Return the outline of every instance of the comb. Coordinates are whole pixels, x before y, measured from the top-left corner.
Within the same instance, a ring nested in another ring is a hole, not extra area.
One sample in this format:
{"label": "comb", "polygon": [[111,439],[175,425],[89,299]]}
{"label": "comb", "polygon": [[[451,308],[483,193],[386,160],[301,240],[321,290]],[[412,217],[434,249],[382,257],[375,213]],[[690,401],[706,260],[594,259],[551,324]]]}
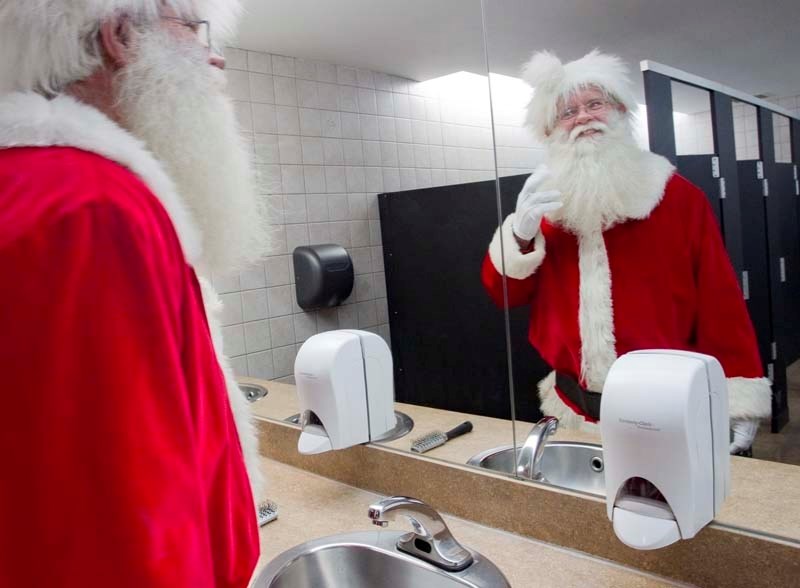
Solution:
{"label": "comb", "polygon": [[274,521],[278,516],[278,508],[276,503],[271,500],[266,500],[258,504],[257,513],[258,525],[263,526],[270,522]]}
{"label": "comb", "polygon": [[454,438],[472,431],[474,425],[469,421],[465,421],[448,432],[434,431],[412,441],[411,451],[419,453],[423,453],[444,444],[448,441]]}

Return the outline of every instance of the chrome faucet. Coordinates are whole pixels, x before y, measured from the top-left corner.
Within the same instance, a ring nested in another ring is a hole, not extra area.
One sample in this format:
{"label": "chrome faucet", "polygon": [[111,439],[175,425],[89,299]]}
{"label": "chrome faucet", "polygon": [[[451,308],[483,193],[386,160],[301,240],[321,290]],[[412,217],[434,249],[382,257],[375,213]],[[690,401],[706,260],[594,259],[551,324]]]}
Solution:
{"label": "chrome faucet", "polygon": [[386,527],[390,520],[395,520],[397,515],[403,515],[411,522],[414,532],[402,536],[397,544],[397,548],[402,551],[448,571],[457,572],[469,567],[473,562],[473,555],[455,540],[443,519],[432,507],[417,499],[403,496],[396,496],[384,499],[370,506],[368,516],[376,526]]}
{"label": "chrome faucet", "polygon": [[549,437],[557,430],[558,424],[558,418],[550,416],[545,416],[535,424],[529,433],[525,442],[519,454],[517,465],[517,474],[524,478],[532,480],[541,480],[543,477],[540,471],[540,464],[545,446]]}

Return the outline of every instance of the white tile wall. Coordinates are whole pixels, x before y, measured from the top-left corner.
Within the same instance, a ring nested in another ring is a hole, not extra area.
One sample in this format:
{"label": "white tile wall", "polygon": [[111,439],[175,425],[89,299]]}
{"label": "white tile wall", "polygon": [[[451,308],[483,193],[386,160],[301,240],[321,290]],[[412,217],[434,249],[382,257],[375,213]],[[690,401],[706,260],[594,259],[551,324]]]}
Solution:
{"label": "white tile wall", "polygon": [[[679,155],[714,152],[710,113],[707,111],[676,118],[676,144]],[[760,159],[757,125],[757,112],[755,107],[747,103],[734,102],[733,107],[735,140],[737,160]],[[789,118],[773,114],[773,127],[776,161],[789,163],[792,159],[789,125]],[[774,99],[775,103],[797,116],[800,116],[800,95]]]}
{"label": "white tile wall", "polygon": [[[346,66],[229,48],[227,74],[240,126],[252,140],[260,187],[271,213],[271,248],[262,263],[236,276],[214,276],[214,283],[223,300],[224,347],[237,374],[290,381],[298,346],[313,334],[339,328],[363,328],[389,338],[388,311],[377,193],[495,178],[488,102],[467,106],[458,95],[442,96],[411,80]],[[354,262],[356,280],[352,295],[339,307],[306,313],[296,305],[291,251],[300,244],[335,242],[347,248]],[[537,151],[519,136],[511,147],[518,148],[508,166],[516,174],[535,166]]]}

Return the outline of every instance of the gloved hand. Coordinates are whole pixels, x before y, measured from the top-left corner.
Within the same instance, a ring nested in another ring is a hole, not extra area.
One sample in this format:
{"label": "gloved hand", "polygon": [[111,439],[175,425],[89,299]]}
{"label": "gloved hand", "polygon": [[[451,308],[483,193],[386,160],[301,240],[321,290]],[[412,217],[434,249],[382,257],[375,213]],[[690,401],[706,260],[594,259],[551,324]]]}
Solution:
{"label": "gloved hand", "polygon": [[545,169],[541,169],[531,175],[527,180],[519,194],[517,199],[514,219],[512,225],[513,232],[520,240],[529,241],[535,237],[539,230],[542,218],[546,213],[560,209],[564,205],[560,200],[561,193],[556,190],[540,192],[536,189],[550,173]]}
{"label": "gloved hand", "polygon": [[733,439],[730,445],[730,453],[732,454],[750,449],[755,438],[759,425],[759,421],[754,419],[733,419],[730,424]]}

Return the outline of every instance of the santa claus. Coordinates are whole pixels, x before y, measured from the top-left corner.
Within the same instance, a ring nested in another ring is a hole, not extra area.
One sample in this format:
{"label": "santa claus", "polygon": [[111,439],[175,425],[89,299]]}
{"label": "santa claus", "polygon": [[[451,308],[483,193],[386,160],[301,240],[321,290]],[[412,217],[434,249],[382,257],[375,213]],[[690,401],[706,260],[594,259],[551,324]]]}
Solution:
{"label": "santa claus", "polygon": [[516,208],[494,235],[482,267],[482,281],[497,305],[504,305],[503,280],[506,276],[508,306],[531,305],[529,341],[554,370],[537,385],[542,410],[570,428],[598,422],[602,388],[610,367],[619,355],[638,349],[663,348],[697,351],[717,357],[726,372],[730,404],[733,454],[750,448],[760,421],[771,414],[770,380],[764,378],[754,333],[741,292],[705,194],[677,173],[666,159],[638,147],[633,134],[632,113],[636,110],[626,70],[619,58],[594,51],[566,65],[549,52],[535,53],[525,69],[524,78],[535,90],[528,107],[526,123],[546,149],[546,163],[534,171],[518,196]]}
{"label": "santa claus", "polygon": [[264,225],[247,148],[237,130],[231,101],[224,94],[224,60],[211,43],[229,36],[240,8],[235,0],[38,0],[34,2],[0,2],[0,271],[5,278],[0,293],[0,367],[6,392],[0,440],[8,483],[0,484],[0,586],[244,587],[248,584],[259,550],[251,481],[258,494],[257,452],[245,401],[223,356],[215,313],[219,300],[204,276],[238,270],[263,252]]}

